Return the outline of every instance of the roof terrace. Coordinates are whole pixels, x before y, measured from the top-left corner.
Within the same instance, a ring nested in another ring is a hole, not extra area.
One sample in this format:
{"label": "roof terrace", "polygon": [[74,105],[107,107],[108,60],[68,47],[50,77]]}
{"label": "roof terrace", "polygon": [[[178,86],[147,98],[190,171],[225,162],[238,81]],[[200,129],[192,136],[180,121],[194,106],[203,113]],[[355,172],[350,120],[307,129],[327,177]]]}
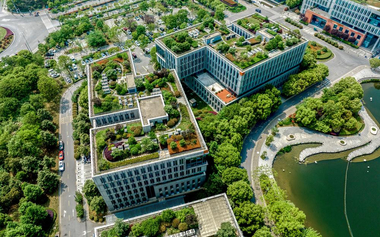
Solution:
{"label": "roof terrace", "polygon": [[[173,70],[168,76],[175,77],[172,86],[178,89],[177,98],[165,82],[165,87],[155,90],[150,96],[137,98],[138,108],[141,118],[130,121],[91,129],[90,133],[93,175],[121,169],[153,162],[157,159],[167,159],[179,156],[190,157],[200,156],[208,153],[207,147],[198,126],[180,82],[175,72]],[[149,125],[149,130],[145,129]]]}

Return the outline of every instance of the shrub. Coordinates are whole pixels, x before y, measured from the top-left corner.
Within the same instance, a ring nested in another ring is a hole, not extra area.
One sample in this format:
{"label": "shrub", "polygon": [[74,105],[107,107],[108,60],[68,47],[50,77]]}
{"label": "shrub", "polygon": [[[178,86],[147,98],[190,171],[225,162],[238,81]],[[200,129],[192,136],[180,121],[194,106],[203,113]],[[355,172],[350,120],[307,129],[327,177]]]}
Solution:
{"label": "shrub", "polygon": [[314,41],[310,41],[312,42],[310,43],[312,46],[316,46],[318,44]]}
{"label": "shrub", "polygon": [[74,155],[74,157],[77,161],[80,157],[80,156],[79,152],[75,152]]}
{"label": "shrub", "polygon": [[79,218],[83,218],[84,216],[84,209],[82,204],[77,204],[76,207],[77,217]]}
{"label": "shrub", "polygon": [[186,145],[186,141],[183,139],[181,140],[180,141],[180,146],[183,147]]}
{"label": "shrub", "polygon": [[173,142],[170,143],[171,150],[172,148],[173,150],[177,148],[177,143],[173,141]]}
{"label": "shrub", "polygon": [[343,50],[344,48],[341,44],[339,47],[340,50]]}
{"label": "shrub", "polygon": [[319,49],[317,52],[317,55],[321,55],[321,51]]}
{"label": "shrub", "polygon": [[181,96],[180,92],[179,91],[175,91],[174,94],[176,98],[177,96],[177,98]]}
{"label": "shrub", "polygon": [[178,120],[177,118],[172,118],[174,119],[170,119],[167,124],[168,127],[171,128],[175,126]]}
{"label": "shrub", "polygon": [[137,128],[136,126],[133,132],[134,136],[140,136],[142,131],[142,127],[141,126],[137,126]]}
{"label": "shrub", "polygon": [[323,47],[322,50],[323,52],[327,52],[328,51],[327,47]]}
{"label": "shrub", "polygon": [[264,151],[261,156],[260,156],[262,160],[265,160],[267,156],[267,151]]}
{"label": "shrub", "polygon": [[182,232],[188,230],[188,225],[185,223],[181,223],[178,225],[178,229]]}
{"label": "shrub", "polygon": [[131,148],[130,151],[132,155],[137,155],[139,152],[138,148],[135,146]]}
{"label": "shrub", "polygon": [[172,223],[172,227],[177,228],[179,226],[180,222],[181,221],[177,218],[176,218],[174,219],[173,219]]}

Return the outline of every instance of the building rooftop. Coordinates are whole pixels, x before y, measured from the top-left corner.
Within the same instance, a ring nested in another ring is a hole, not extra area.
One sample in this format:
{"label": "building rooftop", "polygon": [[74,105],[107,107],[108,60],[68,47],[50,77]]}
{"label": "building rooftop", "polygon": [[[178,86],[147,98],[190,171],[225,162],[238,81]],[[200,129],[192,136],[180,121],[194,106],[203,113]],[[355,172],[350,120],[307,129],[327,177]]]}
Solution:
{"label": "building rooftop", "polygon": [[167,114],[164,109],[165,104],[162,98],[162,95],[153,95],[155,96],[144,97],[146,98],[143,97],[138,100],[143,124],[145,125],[149,124],[149,120],[155,118],[160,117],[167,116]]}
{"label": "building rooftop", "polygon": [[[134,136],[139,144],[144,139],[149,138],[148,133],[143,128],[157,121],[156,125],[164,120],[168,121],[168,114],[164,111],[165,101],[161,93],[168,92],[164,90],[152,95],[145,97],[136,98],[138,105],[136,108],[128,110],[137,112],[140,116],[136,116],[134,120],[126,121],[112,124],[100,127],[95,127],[90,130],[90,138],[92,165],[92,176],[118,170],[142,165],[147,163],[154,162],[158,159],[166,159],[181,156],[192,157],[201,156],[208,153],[207,145],[204,140],[185,94],[177,76],[174,70],[170,72],[174,75],[176,87],[181,94],[177,101],[180,117],[174,127],[169,127],[165,124],[163,129],[156,136],[165,135],[167,140],[168,147],[158,146],[158,140],[152,139],[153,143],[157,144],[157,149],[149,151],[149,150],[142,154],[134,155],[130,154],[121,158],[116,159],[113,152],[118,149],[123,150],[127,149],[131,150],[133,147],[128,145],[128,137]],[[114,140],[110,141],[107,137],[109,131],[118,134]],[[180,146],[178,138],[181,135],[186,142],[186,146]],[[169,145],[173,140],[178,144],[177,148],[173,149]],[[144,146],[142,142],[140,146]]]}
{"label": "building rooftop", "polygon": [[[210,197],[181,205],[170,208],[174,211],[180,210],[184,208],[193,208],[198,222],[198,227],[195,231],[197,236],[203,237],[207,237],[216,236],[217,231],[220,229],[222,223],[226,222],[230,222],[235,229],[238,237],[244,237],[239,227],[229,202],[227,197],[225,193],[221,194]],[[139,223],[149,218],[157,216],[161,214],[163,210],[144,215],[124,220],[126,222],[130,224],[134,224]],[[101,232],[112,228],[115,224],[110,224],[95,228],[95,237],[101,237]]]}
{"label": "building rooftop", "polygon": [[135,79],[133,75],[132,74],[130,75],[126,75],[126,80],[128,89],[132,89],[136,87],[135,83]]}
{"label": "building rooftop", "polygon": [[197,75],[196,80],[197,80],[202,84],[212,93],[213,93],[219,98],[226,104],[228,104],[238,98],[234,95],[227,89],[216,80],[213,77],[213,76],[206,72]]}
{"label": "building rooftop", "polygon": [[[257,13],[235,21],[230,25],[226,27],[214,20],[214,30],[206,28],[202,31],[203,27],[203,23],[198,24],[193,26],[157,39],[158,43],[173,52],[177,57],[188,52],[199,49],[201,47],[209,47],[230,61],[237,67],[242,70],[248,70],[248,68],[268,58],[271,51],[278,48],[277,44],[272,44],[274,48],[267,46],[271,40],[283,41],[284,48],[279,49],[282,51],[305,40],[295,33],[276,23],[270,21],[265,17]],[[193,39],[193,43],[184,50],[179,50],[175,43],[182,44],[186,37]],[[250,36],[242,40],[240,35],[234,32],[243,32]],[[239,27],[241,31],[232,30]],[[183,33],[182,37],[177,37]],[[182,41],[177,41],[177,39],[182,39]]]}

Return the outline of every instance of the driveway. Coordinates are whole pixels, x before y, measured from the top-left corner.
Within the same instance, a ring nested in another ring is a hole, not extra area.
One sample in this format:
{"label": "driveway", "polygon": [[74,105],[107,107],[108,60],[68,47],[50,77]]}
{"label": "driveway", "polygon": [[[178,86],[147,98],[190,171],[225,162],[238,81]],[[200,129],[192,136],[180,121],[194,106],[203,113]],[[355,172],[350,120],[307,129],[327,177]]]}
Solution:
{"label": "driveway", "polygon": [[[150,63],[151,58],[150,54],[146,54],[140,47],[135,47],[134,52],[136,53],[137,57],[137,58],[133,60],[134,62],[136,73],[138,75],[146,74],[150,73],[154,71],[153,65],[154,64]],[[154,42],[148,44],[147,48],[151,49],[154,45]]]}

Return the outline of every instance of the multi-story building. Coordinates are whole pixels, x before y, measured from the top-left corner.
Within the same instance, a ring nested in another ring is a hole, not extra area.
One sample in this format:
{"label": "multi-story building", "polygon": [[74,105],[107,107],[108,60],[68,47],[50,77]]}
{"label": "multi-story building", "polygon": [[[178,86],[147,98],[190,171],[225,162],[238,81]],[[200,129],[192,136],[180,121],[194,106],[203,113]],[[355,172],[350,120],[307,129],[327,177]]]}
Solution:
{"label": "multi-story building", "polygon": [[[225,193],[180,205],[169,208],[175,212],[180,211],[184,208],[189,208],[193,209],[197,220],[197,226],[192,229],[175,234],[170,235],[163,232],[163,236],[176,237],[193,237],[197,236],[202,237],[207,237],[216,236],[218,231],[221,227],[222,223],[229,222],[235,230],[235,236],[239,237],[243,237],[243,234],[240,229],[228,199]],[[150,218],[154,218],[162,214],[163,210],[160,210],[147,214],[134,217],[126,217],[123,221],[131,226],[142,222]],[[103,236],[102,232],[109,230],[114,227],[114,223],[116,218],[115,215],[106,216],[107,224],[94,229],[94,236],[97,237]]]}
{"label": "multi-story building", "polygon": [[[175,127],[171,128],[164,125],[170,119],[164,108],[166,104],[161,91],[157,88],[149,95],[140,93],[127,96],[118,96],[115,90],[110,89],[110,95],[114,96],[112,100],[112,106],[120,110],[96,113],[100,108],[95,106],[95,102],[103,92],[98,85],[107,86],[106,80],[95,80],[92,76],[92,68],[99,69],[99,65],[89,65],[88,70],[89,104],[90,118],[94,128],[90,129],[90,138],[92,177],[107,205],[110,211],[124,209],[192,192],[200,188],[206,177],[207,162],[204,157],[209,152],[175,71],[171,71],[180,95],[177,103],[181,118]],[[152,138],[151,129],[160,126],[160,131],[155,134],[161,138],[167,140],[167,144],[159,143],[157,139]],[[137,144],[133,145],[127,141],[129,136],[136,136]],[[104,134],[115,134],[112,139],[104,138]],[[116,81],[122,81],[125,75],[121,75]],[[133,128],[142,130],[136,134]],[[177,147],[171,146],[173,142],[179,145]],[[148,146],[157,148],[151,151]],[[138,155],[133,149],[139,149]],[[123,157],[116,158],[116,153]],[[174,106],[172,100],[170,105]],[[186,144],[181,143],[182,139]]]}
{"label": "multi-story building", "polygon": [[[256,92],[268,84],[279,86],[287,79],[289,75],[297,72],[307,46],[307,41],[299,35],[273,22],[270,22],[262,16],[257,14],[239,20],[226,27],[215,21],[212,27],[205,27],[203,23],[195,25],[181,31],[160,37],[155,41],[157,50],[157,59],[161,66],[170,69],[175,69],[179,77],[183,81],[203,99],[217,111],[238,99]],[[183,44],[177,36],[185,32],[189,33],[186,37],[192,45],[185,50],[178,50],[175,46]],[[274,40],[275,36],[287,46],[280,48],[269,49],[265,46],[270,40]],[[226,51],[221,50],[220,46],[226,44],[231,50]],[[287,43],[292,40],[297,43]],[[256,29],[252,30],[253,25]]]}
{"label": "multi-story building", "polygon": [[362,46],[369,49],[372,53],[380,51],[380,11],[374,7],[369,5],[365,5],[349,0],[304,0],[301,9],[301,13],[305,14],[307,22],[323,28],[327,25],[332,29],[336,29],[354,38],[353,43],[358,46]]}

